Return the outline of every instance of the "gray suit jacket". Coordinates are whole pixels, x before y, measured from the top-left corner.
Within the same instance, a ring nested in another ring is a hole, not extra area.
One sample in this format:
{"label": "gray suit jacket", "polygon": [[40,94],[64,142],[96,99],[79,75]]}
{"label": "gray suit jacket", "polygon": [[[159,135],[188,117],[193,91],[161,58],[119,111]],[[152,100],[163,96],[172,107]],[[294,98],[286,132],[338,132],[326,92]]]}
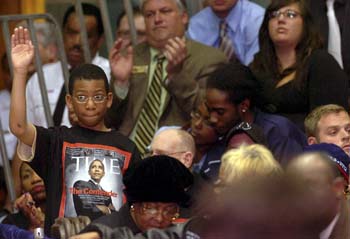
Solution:
{"label": "gray suit jacket", "polygon": [[[190,119],[190,112],[202,101],[206,82],[206,77],[201,77],[213,70],[216,65],[227,61],[225,55],[219,50],[191,40],[187,40],[187,56],[183,64],[182,69],[168,84],[162,83],[168,93],[165,102],[165,109],[159,120],[159,126],[168,125],[182,125]],[[129,91],[126,99],[120,100],[114,93],[114,99],[113,104],[108,113],[107,125],[117,128],[125,135],[129,135],[135,126],[143,105],[147,93],[148,81],[148,72],[150,61],[150,49],[148,43],[137,45],[134,51],[134,68],[130,83]]]}

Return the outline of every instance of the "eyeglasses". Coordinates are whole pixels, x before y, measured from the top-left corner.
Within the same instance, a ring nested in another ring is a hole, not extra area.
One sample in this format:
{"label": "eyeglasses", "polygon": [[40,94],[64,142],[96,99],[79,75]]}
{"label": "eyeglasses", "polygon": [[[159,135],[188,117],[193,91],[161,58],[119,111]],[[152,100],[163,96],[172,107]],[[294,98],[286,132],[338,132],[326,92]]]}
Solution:
{"label": "eyeglasses", "polygon": [[177,154],[185,153],[188,151],[178,151],[170,153],[165,152],[160,150],[154,150],[151,148],[147,148],[145,154],[146,158],[147,157],[154,155],[164,155],[171,156]]}
{"label": "eyeglasses", "polygon": [[[168,220],[174,220],[179,217],[179,207],[177,206],[171,206],[162,210],[160,210],[157,206],[146,203],[142,203],[141,206],[142,213],[151,216],[157,216],[160,212],[164,218]],[[134,210],[134,206],[132,204],[131,209]]]}
{"label": "eyeglasses", "polygon": [[209,120],[209,117],[205,117],[200,114],[200,113],[193,111],[190,114],[191,118],[196,121],[196,122],[201,121],[207,126],[211,126],[211,124]]}
{"label": "eyeglasses", "polygon": [[107,97],[107,96],[100,94],[97,95],[92,96],[80,95],[74,96],[75,100],[76,98],[77,103],[84,104],[86,104],[90,98],[94,103],[99,104],[104,102]]}
{"label": "eyeglasses", "polygon": [[282,14],[283,17],[287,17],[289,19],[293,19],[301,15],[302,14],[294,10],[288,9],[285,11],[280,11],[278,10],[270,12],[269,17],[271,19],[275,18],[279,18]]}

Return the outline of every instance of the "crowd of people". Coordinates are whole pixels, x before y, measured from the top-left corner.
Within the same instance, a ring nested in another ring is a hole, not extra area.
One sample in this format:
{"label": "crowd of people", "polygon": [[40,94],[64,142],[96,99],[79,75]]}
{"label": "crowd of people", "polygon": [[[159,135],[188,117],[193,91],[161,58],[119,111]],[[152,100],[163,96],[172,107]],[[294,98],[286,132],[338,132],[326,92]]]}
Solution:
{"label": "crowd of people", "polygon": [[[350,56],[347,40],[350,30],[346,21],[350,5],[347,1],[327,0],[316,10],[316,0],[272,0],[266,9],[248,0],[207,0],[206,7],[190,18],[183,0],[140,0],[139,6],[133,9],[134,23],[138,37],[136,45],[132,45],[129,23],[125,11],[117,19],[116,40],[106,59],[98,54],[104,32],[100,10],[94,5],[83,2],[82,7],[92,61],[88,63],[84,62],[84,49],[80,34],[79,16],[73,5],[68,8],[63,18],[62,31],[69,72],[69,82],[65,85],[61,62],[48,29],[41,27],[36,29],[42,46],[33,46],[27,26],[17,25],[11,37],[11,61],[14,73],[11,79],[6,56],[2,58],[1,65],[7,74],[6,89],[0,92],[1,122],[7,134],[8,155],[11,161],[18,198],[13,205],[6,203],[5,181],[0,173],[0,238],[29,238],[42,227],[47,238],[97,239],[102,238],[296,238],[343,239],[350,238],[349,172],[350,168],[349,62]],[[37,75],[33,67],[36,47],[42,50],[43,70],[54,126],[48,128]]]}

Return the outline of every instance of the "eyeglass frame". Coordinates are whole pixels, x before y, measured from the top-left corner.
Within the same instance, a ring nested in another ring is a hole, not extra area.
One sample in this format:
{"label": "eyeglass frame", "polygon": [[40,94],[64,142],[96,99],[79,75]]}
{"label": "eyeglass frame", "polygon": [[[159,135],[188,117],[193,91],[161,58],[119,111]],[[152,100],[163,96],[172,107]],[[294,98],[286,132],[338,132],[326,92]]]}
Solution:
{"label": "eyeglass frame", "polygon": [[[170,153],[164,152],[160,153],[162,154],[156,154],[159,155],[164,155],[171,156],[177,154],[184,153],[188,152],[184,150],[185,151],[178,151]],[[145,156],[146,154],[146,156],[150,156],[154,155],[154,151],[151,147],[147,147],[149,148],[146,148]]]}
{"label": "eyeglass frame", "polygon": [[208,117],[203,117],[200,113],[195,111],[191,111],[190,115],[191,119],[192,119],[198,122],[199,121],[203,122],[203,124],[205,124],[207,126],[212,127],[212,125],[210,121],[210,118]]}
{"label": "eyeglass frame", "polygon": [[[91,96],[81,95],[73,96],[73,97],[79,105],[80,104],[84,104],[88,103],[89,100],[91,100],[96,104],[101,104],[105,102],[108,96],[106,95],[100,94],[96,94],[98,95]],[[96,98],[94,97],[100,97],[101,95],[102,97],[101,101],[96,101]],[[84,101],[79,100],[79,97],[87,97],[84,100]]]}
{"label": "eyeglass frame", "polygon": [[[153,216],[151,217],[158,215],[159,213],[159,209],[155,207],[147,207],[144,202],[141,202],[141,212],[146,215]],[[169,214],[169,210],[163,210],[162,212],[162,216],[167,219],[174,220],[176,219],[181,215],[179,214],[180,208],[177,204],[176,206],[176,212],[172,214]],[[135,206],[133,205],[130,206],[131,210],[135,210]],[[168,214],[165,214],[166,213]]]}
{"label": "eyeglass frame", "polygon": [[[289,9],[288,9],[284,11],[277,10],[271,11],[268,15],[270,20],[272,19],[276,19],[280,17],[281,15],[285,18],[290,19],[295,19],[299,16],[301,16],[303,15],[299,12],[295,10]],[[293,15],[288,15],[288,14],[292,14]]]}

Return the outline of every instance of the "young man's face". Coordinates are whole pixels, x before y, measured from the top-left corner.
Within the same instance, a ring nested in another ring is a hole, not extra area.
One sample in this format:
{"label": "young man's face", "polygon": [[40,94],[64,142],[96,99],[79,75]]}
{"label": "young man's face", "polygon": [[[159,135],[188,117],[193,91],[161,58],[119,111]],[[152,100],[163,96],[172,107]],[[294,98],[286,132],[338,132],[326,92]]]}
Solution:
{"label": "young man's face", "polygon": [[112,93],[110,92],[106,93],[105,84],[103,80],[83,80],[75,80],[73,88],[73,95],[66,95],[66,102],[69,110],[75,112],[76,116],[78,119],[78,124],[82,127],[98,131],[104,131],[106,128],[104,123],[104,119],[107,109],[111,107],[112,101]]}
{"label": "young man's face", "polygon": [[316,137],[309,137],[308,140],[309,144],[322,143],[332,143],[341,147],[348,155],[350,152],[350,118],[347,112],[342,111],[338,113],[330,113],[326,115],[322,116],[317,125],[317,133]]}
{"label": "young man's face", "polygon": [[97,182],[101,182],[100,181],[105,174],[104,166],[101,161],[96,160],[91,163],[89,170],[89,174],[91,178]]}
{"label": "young man's face", "polygon": [[[73,68],[80,64],[84,62],[84,56],[81,36],[80,31],[81,27],[76,13],[72,13],[68,18],[66,24],[63,28],[63,36],[64,44],[68,62]],[[92,59],[96,54],[98,50],[102,43],[102,37],[98,36],[97,19],[92,15],[86,15],[84,16],[86,26],[88,41],[91,55]]]}
{"label": "young man's face", "polygon": [[188,21],[188,17],[185,12],[181,12],[176,3],[175,0],[147,0],[143,7],[143,14],[145,19],[146,27],[147,39],[149,44],[154,47],[159,48],[163,48],[169,39],[176,37],[182,37],[185,32],[185,27]]}
{"label": "young man's face", "polygon": [[241,121],[239,113],[238,106],[231,103],[229,99],[229,95],[225,92],[217,89],[211,88],[206,89],[206,105],[209,112],[210,120],[211,123],[219,135],[223,135],[227,133],[229,129],[231,129],[235,125]]}

